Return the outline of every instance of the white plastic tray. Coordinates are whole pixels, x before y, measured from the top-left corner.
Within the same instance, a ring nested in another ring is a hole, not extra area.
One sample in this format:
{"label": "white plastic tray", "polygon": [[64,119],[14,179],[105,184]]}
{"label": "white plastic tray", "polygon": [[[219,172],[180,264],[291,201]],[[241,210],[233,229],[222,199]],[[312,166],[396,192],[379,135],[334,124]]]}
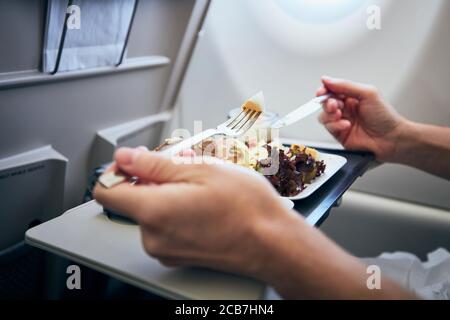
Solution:
{"label": "white plastic tray", "polygon": [[343,167],[347,162],[346,158],[338,155],[325,153],[319,153],[319,160],[323,160],[325,162],[326,166],[325,172],[319,177],[315,178],[311,183],[312,184],[307,184],[305,189],[295,196],[285,197],[292,200],[298,200],[306,198],[310,196]]}

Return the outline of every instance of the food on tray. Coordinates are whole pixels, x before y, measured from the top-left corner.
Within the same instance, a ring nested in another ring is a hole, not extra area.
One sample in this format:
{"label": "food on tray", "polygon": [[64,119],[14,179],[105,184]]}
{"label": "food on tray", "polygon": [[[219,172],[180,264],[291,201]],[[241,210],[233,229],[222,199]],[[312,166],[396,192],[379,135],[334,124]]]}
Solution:
{"label": "food on tray", "polygon": [[252,97],[244,103],[240,108],[244,110],[248,109],[259,112],[263,112],[265,108],[264,95],[262,91]]}
{"label": "food on tray", "polygon": [[[317,150],[304,146],[293,144],[288,147],[276,142],[246,143],[238,139],[217,136],[208,139],[192,147],[196,155],[200,155],[216,157],[228,162],[234,163],[240,165],[253,169],[264,175],[272,184],[281,196],[294,196],[301,192],[309,184],[316,178],[324,173],[326,166],[323,160],[320,160]],[[180,139],[167,139],[164,144],[154,150],[160,150],[165,148],[180,141]]]}
{"label": "food on tray", "polygon": [[[289,147],[282,147],[278,149],[278,154],[279,160],[277,173],[265,176],[272,184],[282,196],[294,196],[296,195],[306,188],[306,184],[310,184],[315,178],[323,174],[326,166],[323,160],[319,160],[317,150],[293,144]],[[258,165],[263,168],[268,165],[264,159],[263,161],[258,161]],[[257,166],[256,170],[260,170]],[[273,149],[270,145],[268,147]]]}
{"label": "food on tray", "polygon": [[245,143],[238,139],[224,138],[217,139],[209,138],[193,148],[197,155],[205,155],[217,157],[227,161],[251,168],[261,173],[266,177],[282,196],[295,196],[300,192],[317,177],[323,174],[326,166],[324,161],[320,160],[318,152],[314,149],[294,144],[288,147],[276,142],[253,144]]}
{"label": "food on tray", "polygon": [[[271,128],[275,114],[271,113],[264,113],[265,105],[263,92],[259,92],[244,103],[241,108],[237,108],[235,116],[249,110],[253,112],[263,112],[262,117],[239,139],[229,138],[219,134],[191,147],[195,154],[214,157],[256,170],[267,178],[282,196],[295,196],[317,177],[323,174],[325,169],[325,164],[319,157],[318,152],[314,149],[294,144],[287,148],[278,142],[278,131]],[[160,151],[180,142],[183,138],[175,137],[167,140],[154,151]]]}

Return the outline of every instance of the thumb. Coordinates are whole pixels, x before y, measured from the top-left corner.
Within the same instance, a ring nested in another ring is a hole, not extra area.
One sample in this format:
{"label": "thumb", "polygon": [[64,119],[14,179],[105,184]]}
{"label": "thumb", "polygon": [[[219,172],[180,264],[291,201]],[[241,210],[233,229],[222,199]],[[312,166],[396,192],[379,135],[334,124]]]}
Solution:
{"label": "thumb", "polygon": [[375,96],[377,92],[376,88],[370,85],[363,84],[354,82],[348,80],[323,76],[321,80],[328,91],[337,94],[343,94],[347,96],[355,98],[359,100],[371,98]]}
{"label": "thumb", "polygon": [[114,158],[117,166],[124,172],[131,176],[135,176],[147,182],[162,183],[186,181],[188,170],[182,165],[177,164],[170,158],[156,152],[151,152],[140,149],[124,148],[120,148],[115,153]]}

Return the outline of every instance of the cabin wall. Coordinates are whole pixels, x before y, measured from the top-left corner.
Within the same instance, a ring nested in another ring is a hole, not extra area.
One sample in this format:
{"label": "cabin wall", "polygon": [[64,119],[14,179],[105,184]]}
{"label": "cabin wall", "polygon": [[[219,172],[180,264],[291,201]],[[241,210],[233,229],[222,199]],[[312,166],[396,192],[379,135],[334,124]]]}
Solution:
{"label": "cabin wall", "polygon": [[[45,19],[46,1],[24,0],[0,0],[0,159],[50,144],[56,150],[68,158],[64,207],[67,209],[81,203],[88,179],[94,165],[92,155],[98,147],[96,140],[96,131],[154,114],[159,112],[165,89],[194,5],[196,1],[176,0],[140,0],[129,41],[127,58],[130,59],[143,57],[151,62],[132,68],[99,74],[77,77],[72,77],[69,72],[67,78],[54,80],[48,79],[40,81],[38,73],[40,68]],[[131,145],[144,144],[151,147],[159,143],[162,126],[160,123],[141,133],[130,142],[122,142]],[[168,63],[152,66],[151,61],[152,57],[167,58]],[[21,84],[22,78],[29,81]],[[9,85],[16,80],[18,85]]]}

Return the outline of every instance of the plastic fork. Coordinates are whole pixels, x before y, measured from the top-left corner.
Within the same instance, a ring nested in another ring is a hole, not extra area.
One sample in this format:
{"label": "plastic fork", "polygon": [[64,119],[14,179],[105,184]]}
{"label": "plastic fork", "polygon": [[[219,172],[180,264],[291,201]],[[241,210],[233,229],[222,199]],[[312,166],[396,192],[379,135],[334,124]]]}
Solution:
{"label": "plastic fork", "polygon": [[202,132],[192,137],[182,141],[169,148],[165,150],[161,151],[161,153],[175,155],[179,153],[180,151],[188,149],[206,139],[218,134],[223,134],[229,137],[237,137],[242,135],[248,131],[255,123],[258,119],[262,112],[262,111],[248,107],[244,107],[240,113],[234,117],[225,122],[221,124],[215,129],[209,129]]}
{"label": "plastic fork", "polygon": [[[221,124],[215,129],[209,129],[180,142],[163,151],[159,151],[160,153],[173,156],[184,150],[190,149],[194,145],[204,140],[217,134],[223,134],[230,137],[237,137],[248,131],[255,123],[262,113],[261,108],[263,101],[262,92],[253,97],[244,104],[240,113],[227,121]],[[136,177],[130,177],[120,172],[114,172],[110,171],[100,176],[98,182],[106,188],[111,188],[121,183],[126,181],[134,183],[138,181]]]}

